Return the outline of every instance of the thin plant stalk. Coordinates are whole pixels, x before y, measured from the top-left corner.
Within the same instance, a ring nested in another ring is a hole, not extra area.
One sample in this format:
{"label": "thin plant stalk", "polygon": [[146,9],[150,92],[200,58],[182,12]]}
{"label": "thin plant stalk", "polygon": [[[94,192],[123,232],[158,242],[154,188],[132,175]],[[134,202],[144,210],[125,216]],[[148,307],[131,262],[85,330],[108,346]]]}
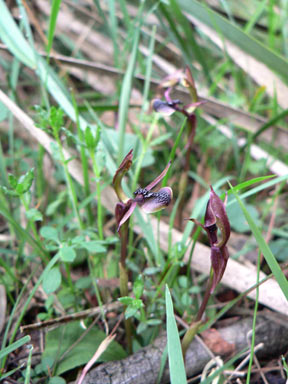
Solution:
{"label": "thin plant stalk", "polygon": [[132,190],[135,190],[138,181],[142,166],[144,158],[148,148],[154,131],[158,123],[159,116],[155,114],[155,117],[149,129],[145,139],[142,144],[142,150],[138,159],[136,168],[133,180],[132,186]]}
{"label": "thin plant stalk", "polygon": [[64,171],[67,185],[74,213],[77,218],[80,229],[84,229],[84,226],[82,221],[80,215],[78,208],[78,204],[77,197],[74,185],[68,169],[67,161],[65,158],[62,147],[62,144],[57,130],[53,127],[53,130],[54,136],[58,145],[59,149],[60,156]]}
{"label": "thin plant stalk", "polygon": [[[37,242],[41,243],[38,233],[36,228],[35,223],[33,220],[28,220],[28,226],[30,226],[32,230],[34,236]],[[29,209],[29,205],[27,201],[26,200],[26,196],[22,195],[20,197],[20,201],[24,207],[26,213]]]}
{"label": "thin plant stalk", "polygon": [[95,292],[96,297],[99,305],[101,309],[101,314],[103,319],[105,318],[105,314],[104,312],[102,299],[101,297],[99,288],[97,282],[97,277],[94,272],[94,269],[92,263],[92,257],[89,253],[88,260],[88,264],[90,275],[93,277],[92,282]]}
{"label": "thin plant stalk", "polygon": [[254,351],[255,344],[256,328],[256,323],[257,315],[259,300],[259,283],[260,277],[261,257],[261,252],[258,252],[257,269],[257,281],[256,294],[254,311],[253,318],[252,334],[251,345],[251,350],[249,363],[248,367],[246,380],[246,384],[249,384],[250,382],[251,371],[252,367]]}
{"label": "thin plant stalk", "polygon": [[70,267],[68,263],[64,263],[65,267],[65,272],[66,270],[68,284],[71,291],[73,295],[74,301],[74,305],[75,311],[79,311],[79,309],[77,303],[77,296],[76,292],[75,287],[72,280],[71,275]]}
{"label": "thin plant stalk", "polygon": [[[89,168],[88,161],[85,149],[83,145],[81,145],[80,148],[80,153],[82,166],[85,196],[88,197],[91,193],[89,179],[89,174],[88,170]],[[72,93],[72,100],[75,112],[76,119],[77,133],[81,141],[84,142],[84,136],[83,131],[80,126],[79,117],[79,113],[77,104],[74,93]],[[89,225],[92,226],[93,224],[93,216],[91,206],[91,204],[88,204],[86,208],[88,221]]]}
{"label": "thin plant stalk", "polygon": [[101,176],[99,168],[95,157],[95,153],[94,150],[90,150],[89,152],[92,161],[93,171],[95,175],[96,179],[96,186],[97,206],[97,223],[100,240],[104,240],[103,229],[103,221],[102,212],[101,195],[101,191],[100,178]]}
{"label": "thin plant stalk", "polygon": [[[21,311],[14,326],[12,333],[10,337],[9,344],[10,345],[12,344],[16,336],[17,332],[25,314],[30,303],[40,285],[47,274],[59,260],[61,256],[59,252],[51,259],[38,279],[29,296],[21,309]],[[28,283],[36,271],[35,270],[23,288],[19,296],[23,294],[28,285]],[[16,309],[21,299],[17,300],[13,308],[13,312],[17,310]],[[5,365],[5,363],[8,356],[5,356],[2,361],[2,369]],[[12,313],[10,317],[11,319],[10,326],[12,323],[12,317],[13,319]],[[4,338],[8,336],[8,330],[7,333],[5,332]],[[5,346],[4,342],[1,347]]]}
{"label": "thin plant stalk", "polygon": [[184,163],[184,171],[181,175],[179,185],[179,192],[180,200],[179,198],[178,217],[178,225],[182,230],[183,215],[183,211],[185,199],[185,193],[187,188],[188,180],[188,172],[190,168],[190,162],[192,147],[194,140],[196,129],[197,121],[195,113],[191,116],[190,116],[184,112],[187,117],[186,123],[188,132],[187,133],[187,138],[186,151]]}
{"label": "thin plant stalk", "polygon": [[[35,239],[38,244],[41,244],[41,241],[36,228],[35,222],[32,220],[28,220],[28,222],[27,229],[30,225],[31,228]],[[28,212],[29,208],[29,205],[27,201],[26,202],[26,197],[25,195],[21,195],[20,198],[20,200],[23,206],[24,206],[25,212]],[[49,258],[45,251],[43,254],[41,252],[40,256],[44,262],[49,262]]]}
{"label": "thin plant stalk", "polygon": [[202,318],[208,303],[209,299],[211,295],[211,290],[213,279],[213,272],[211,268],[210,276],[206,289],[203,300],[199,309],[196,317],[194,321],[193,321],[188,329],[185,334],[182,341],[182,351],[184,359],[188,348],[202,324]]}
{"label": "thin plant stalk", "polygon": [[[121,248],[119,268],[120,282],[120,293],[122,297],[128,296],[128,274],[126,266],[127,248],[128,241],[129,225],[129,220],[127,220],[121,227],[119,231]],[[126,340],[127,346],[129,353],[132,353],[132,330],[131,319],[129,318],[124,320]],[[124,313],[126,308],[124,305]]]}

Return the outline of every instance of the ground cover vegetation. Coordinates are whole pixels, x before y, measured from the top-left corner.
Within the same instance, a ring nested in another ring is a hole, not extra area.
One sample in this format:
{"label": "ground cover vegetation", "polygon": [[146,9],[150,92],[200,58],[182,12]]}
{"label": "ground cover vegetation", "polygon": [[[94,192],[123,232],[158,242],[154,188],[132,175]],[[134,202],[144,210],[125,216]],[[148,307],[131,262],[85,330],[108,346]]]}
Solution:
{"label": "ground cover vegetation", "polygon": [[287,199],[288,160],[287,101],[288,46],[287,31],[288,0],[219,1],[175,0],[146,1],[54,0],[0,0],[0,254],[0,380],[4,383],[114,383],[279,383],[287,382],[288,250]]}

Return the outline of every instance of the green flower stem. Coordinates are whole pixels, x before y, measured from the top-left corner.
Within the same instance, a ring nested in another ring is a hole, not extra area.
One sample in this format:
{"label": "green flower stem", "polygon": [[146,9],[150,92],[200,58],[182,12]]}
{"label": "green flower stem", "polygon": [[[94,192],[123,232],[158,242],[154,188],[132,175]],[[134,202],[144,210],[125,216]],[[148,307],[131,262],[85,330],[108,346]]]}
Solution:
{"label": "green flower stem", "polygon": [[179,214],[178,215],[178,225],[181,230],[182,228],[182,224],[183,220],[182,220],[184,204],[185,193],[187,188],[188,180],[188,172],[190,168],[190,160],[192,149],[192,143],[193,145],[195,135],[197,122],[196,117],[194,114],[194,119],[191,123],[188,116],[186,124],[188,132],[187,133],[187,150],[185,155],[184,172],[183,171],[180,178],[179,187],[179,194],[180,198],[178,210]]}
{"label": "green flower stem", "polygon": [[206,308],[209,299],[211,295],[211,289],[213,278],[213,271],[211,268],[210,276],[206,289],[203,300],[196,317],[186,332],[182,340],[182,351],[184,359],[188,348],[190,344],[194,338],[202,324],[202,317]]}
{"label": "green flower stem", "polygon": [[[89,168],[88,159],[86,154],[86,150],[84,146],[85,145],[80,145],[80,152],[83,174],[84,187],[85,195],[86,197],[90,196],[91,192],[90,190],[89,175],[89,171],[88,173]],[[80,140],[82,142],[85,142],[83,130],[81,129],[79,119],[79,113],[77,104],[74,93],[72,91],[72,102],[74,107],[76,119],[77,132]],[[91,207],[91,203],[89,203],[86,207],[87,216],[89,225],[92,226],[94,220],[92,211]]]}
{"label": "green flower stem", "polygon": [[[41,240],[38,234],[37,229],[33,220],[28,220],[27,230],[30,225],[31,228],[35,239],[38,244],[42,244]],[[22,196],[19,196],[21,202],[24,207],[26,213],[29,209],[29,204],[26,200],[25,195],[20,195]],[[40,253],[40,257],[41,257],[43,262],[49,262],[49,258],[47,252],[45,251],[42,253]]]}
{"label": "green flower stem", "polygon": [[208,280],[208,282],[204,296],[203,300],[196,317],[196,322],[201,321],[203,315],[210,297],[211,295],[211,290],[213,278],[213,271],[211,267],[209,282]]}
{"label": "green flower stem", "polygon": [[[151,140],[154,130],[158,122],[159,118],[158,114],[155,114],[154,120],[153,120],[152,124],[151,124],[145,139],[142,144],[142,149],[140,155],[138,159],[137,164],[132,183],[132,191],[136,190],[137,183],[139,179],[140,174],[144,158],[148,148],[149,148],[149,144]],[[132,249],[133,235],[133,231],[130,231],[129,240],[129,249]]]}
{"label": "green flower stem", "polygon": [[[28,220],[28,226],[30,226],[32,230],[34,236],[37,242],[41,243],[37,230],[35,224],[33,220]],[[20,201],[24,207],[26,213],[29,209],[29,205],[24,195],[21,195],[20,197]]]}
{"label": "green flower stem", "polygon": [[193,340],[199,329],[202,324],[201,320],[197,322],[193,322],[187,330],[182,340],[181,344],[182,348],[182,352],[184,360],[185,362],[185,358],[187,350],[189,346]]}
{"label": "green flower stem", "polygon": [[60,140],[58,131],[53,126],[53,133],[59,148],[59,150],[61,162],[63,166],[64,171],[69,194],[74,212],[74,213],[77,218],[79,225],[80,229],[84,229],[84,225],[81,219],[80,214],[78,208],[78,204],[77,197],[74,185],[68,169],[67,160],[66,160],[63,152],[61,140]]}
{"label": "green flower stem", "polygon": [[100,172],[96,161],[95,154],[93,150],[90,150],[89,152],[92,161],[93,171],[96,177],[96,186],[97,206],[97,223],[100,240],[104,240],[103,231],[103,225],[102,210],[101,197]]}
{"label": "green flower stem", "polygon": [[45,151],[44,147],[41,145],[40,144],[38,148],[37,165],[38,170],[37,172],[36,185],[37,197],[39,200],[43,196],[45,189],[45,179],[43,169],[43,163],[44,159]]}
{"label": "green flower stem", "polygon": [[99,288],[97,282],[97,277],[95,274],[94,269],[92,263],[93,259],[92,255],[89,254],[88,259],[88,263],[90,275],[93,277],[92,282],[95,292],[96,297],[99,305],[101,309],[102,318],[104,319],[105,318],[105,314],[104,312],[102,299],[101,297]]}
{"label": "green flower stem", "polygon": [[[120,293],[122,297],[128,296],[128,274],[126,266],[127,246],[128,242],[129,222],[131,220],[128,220],[121,226],[120,231],[121,254],[119,266],[120,288]],[[127,347],[130,354],[132,353],[132,329],[131,318],[129,318],[124,320]],[[128,308],[124,305],[124,312]]]}
{"label": "green flower stem", "polygon": [[142,144],[142,149],[138,160],[132,184],[132,191],[136,190],[136,186],[138,181],[142,166],[143,161],[151,140],[154,130],[157,125],[159,117],[156,113],[152,123],[153,124],[151,124],[145,139]]}

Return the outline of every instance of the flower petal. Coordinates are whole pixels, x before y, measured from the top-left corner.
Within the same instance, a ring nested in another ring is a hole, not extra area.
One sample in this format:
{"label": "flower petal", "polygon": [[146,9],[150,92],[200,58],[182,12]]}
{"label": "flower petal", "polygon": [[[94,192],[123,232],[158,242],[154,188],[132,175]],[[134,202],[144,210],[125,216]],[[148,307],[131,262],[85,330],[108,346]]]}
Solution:
{"label": "flower petal", "polygon": [[185,70],[185,75],[182,80],[182,85],[188,89],[191,96],[193,102],[197,102],[198,101],[198,97],[194,79],[191,72],[190,68],[187,66]]}
{"label": "flower petal", "polygon": [[184,74],[182,69],[180,70],[178,70],[171,74],[165,77],[162,81],[160,85],[162,88],[172,87],[179,83],[183,78]]}
{"label": "flower petal", "polygon": [[[123,212],[122,218],[120,219],[117,230],[119,233],[119,231],[121,227],[129,218],[131,216],[137,205],[137,202],[136,202],[131,199],[131,200],[128,201],[125,206],[125,210]],[[117,208],[117,205],[116,206]]]}
{"label": "flower petal", "polygon": [[[217,196],[212,187],[211,185],[210,187],[211,189],[209,202],[211,210],[212,211],[214,216],[215,216],[216,222],[217,227],[220,229],[222,237],[221,241],[216,244],[213,244],[220,248],[226,245],[227,242],[230,236],[230,232],[231,232],[229,220],[226,213],[225,206],[221,199]],[[206,223],[205,221],[205,225],[206,227]],[[205,218],[206,220],[206,215]]]}
{"label": "flower petal", "polygon": [[132,164],[133,154],[133,149],[129,151],[129,152],[125,157],[119,166],[114,176],[113,181],[113,186],[116,193],[120,201],[125,202],[127,202],[129,199],[123,190],[121,184],[123,176],[127,173],[130,168]]}
{"label": "flower petal", "polygon": [[201,105],[207,103],[207,101],[206,100],[203,100],[196,102],[185,105],[183,108],[188,114],[193,114],[196,109],[197,108]]}
{"label": "flower petal", "polygon": [[172,189],[169,187],[163,187],[165,188],[161,188],[158,192],[152,193],[150,194],[154,195],[148,198],[144,199],[146,201],[140,205],[144,212],[147,213],[153,213],[159,211],[163,209],[169,205],[172,199],[173,195]]}
{"label": "flower petal", "polygon": [[226,246],[220,249],[220,248],[213,246],[211,248],[211,262],[214,274],[213,275],[213,280],[210,292],[212,293],[217,285],[221,280],[226,268],[227,262],[229,257],[228,250]]}
{"label": "flower petal", "polygon": [[160,175],[153,180],[155,181],[153,181],[144,188],[148,191],[150,191],[152,189],[164,178],[168,171],[171,165],[171,161],[169,161],[167,165]]}

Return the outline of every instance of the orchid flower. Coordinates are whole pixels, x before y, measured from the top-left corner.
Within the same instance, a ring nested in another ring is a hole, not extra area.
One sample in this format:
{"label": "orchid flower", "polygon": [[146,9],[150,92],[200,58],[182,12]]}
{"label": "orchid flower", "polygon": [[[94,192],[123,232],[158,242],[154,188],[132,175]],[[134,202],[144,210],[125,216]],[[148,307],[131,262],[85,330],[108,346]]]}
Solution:
{"label": "orchid flower", "polygon": [[173,194],[171,187],[164,187],[156,192],[152,192],[152,190],[165,176],[169,169],[171,161],[157,178],[144,188],[138,188],[134,193],[134,199],[128,197],[123,190],[121,185],[123,177],[131,167],[133,158],[133,150],[130,150],[118,168],[113,179],[113,183],[114,189],[120,201],[116,204],[115,211],[115,215],[118,225],[118,232],[121,227],[129,218],[131,216],[137,205],[146,213],[153,213],[163,209],[169,205],[172,199]]}
{"label": "orchid flower", "polygon": [[[230,225],[225,208],[227,198],[227,194],[224,203],[222,201],[216,194],[210,185],[211,190],[209,200],[207,204],[204,222],[204,225],[194,219],[189,219],[205,230],[209,239],[211,250],[211,264],[213,271],[213,278],[210,293],[212,293],[224,274],[229,256],[227,245],[230,235]],[[218,240],[217,230],[219,229],[221,233],[221,239]]]}
{"label": "orchid flower", "polygon": [[[161,88],[166,88],[164,95],[165,101],[158,99],[154,99],[153,103],[153,107],[155,111],[167,116],[171,115],[176,111],[178,111],[186,116],[189,121],[192,117],[196,108],[206,101],[198,101],[198,97],[196,88],[195,83],[190,70],[187,66],[185,72],[177,71],[173,74],[168,76],[164,79],[160,85]],[[191,96],[192,103],[185,105],[178,99],[173,100],[170,95],[172,88],[178,84],[182,84],[186,88],[187,88]]]}

